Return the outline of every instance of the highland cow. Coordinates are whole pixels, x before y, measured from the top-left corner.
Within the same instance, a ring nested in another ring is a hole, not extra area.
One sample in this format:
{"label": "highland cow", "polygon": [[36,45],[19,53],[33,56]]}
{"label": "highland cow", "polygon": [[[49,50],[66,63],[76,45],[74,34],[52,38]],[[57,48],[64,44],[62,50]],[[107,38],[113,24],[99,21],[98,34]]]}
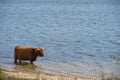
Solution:
{"label": "highland cow", "polygon": [[32,65],[33,63],[37,58],[38,56],[43,57],[44,55],[44,49],[42,48],[34,48],[23,46],[16,46],[14,52],[14,63],[16,64],[17,63],[17,59],[18,59],[20,64],[21,64],[21,60],[29,60],[31,63]]}

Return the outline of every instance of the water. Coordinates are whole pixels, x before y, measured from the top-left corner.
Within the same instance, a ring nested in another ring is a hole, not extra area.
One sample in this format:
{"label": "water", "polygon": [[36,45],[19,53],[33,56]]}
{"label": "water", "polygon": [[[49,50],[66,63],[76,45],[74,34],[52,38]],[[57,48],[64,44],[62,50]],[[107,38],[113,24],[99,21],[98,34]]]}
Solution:
{"label": "water", "polygon": [[15,0],[12,1],[8,0],[1,0],[0,3],[0,63],[4,68],[12,70],[16,67],[13,63],[13,59],[14,47],[18,45],[24,45],[32,47],[44,47],[48,46],[48,48],[45,52],[45,57],[43,58],[39,58],[34,62],[37,67],[42,67],[42,70],[38,69],[41,71],[48,73],[77,76],[85,76],[96,77],[101,76],[100,74],[101,72],[105,73],[105,76],[114,76],[112,75],[119,77],[120,73],[120,4],[119,0],[111,0],[109,3],[109,0],[100,0],[102,1],[94,0],[87,1],[77,0],[66,1],[62,0],[63,1],[53,0],[54,1],[49,0],[43,1],[45,0],[35,0],[37,1],[31,0],[23,0],[19,1]]}

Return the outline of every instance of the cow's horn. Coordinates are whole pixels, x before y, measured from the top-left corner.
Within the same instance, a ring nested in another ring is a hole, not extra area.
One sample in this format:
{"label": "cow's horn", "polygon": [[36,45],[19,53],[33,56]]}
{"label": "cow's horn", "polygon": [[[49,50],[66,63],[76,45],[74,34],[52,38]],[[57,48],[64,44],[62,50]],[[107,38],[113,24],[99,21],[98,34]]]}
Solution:
{"label": "cow's horn", "polygon": [[45,51],[48,47],[47,45],[46,48],[44,48]]}

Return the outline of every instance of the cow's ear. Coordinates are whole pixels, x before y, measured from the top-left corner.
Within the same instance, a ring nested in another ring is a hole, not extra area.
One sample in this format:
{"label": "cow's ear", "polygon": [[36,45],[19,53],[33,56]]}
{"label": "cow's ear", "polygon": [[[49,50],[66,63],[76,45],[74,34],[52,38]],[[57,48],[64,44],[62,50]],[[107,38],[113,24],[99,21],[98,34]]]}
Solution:
{"label": "cow's ear", "polygon": [[38,53],[39,49],[40,48],[35,48],[35,53]]}

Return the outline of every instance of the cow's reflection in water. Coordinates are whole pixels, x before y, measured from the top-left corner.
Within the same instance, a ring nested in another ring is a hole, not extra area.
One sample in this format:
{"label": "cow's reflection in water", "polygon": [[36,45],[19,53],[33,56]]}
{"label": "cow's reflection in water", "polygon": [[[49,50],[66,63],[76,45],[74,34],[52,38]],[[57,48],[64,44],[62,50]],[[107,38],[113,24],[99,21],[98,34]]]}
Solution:
{"label": "cow's reflection in water", "polygon": [[39,72],[40,70],[40,72],[44,70],[45,69],[40,66],[34,65],[36,64],[31,64],[28,62],[23,62],[20,64],[15,65],[14,69],[15,71],[26,72]]}
{"label": "cow's reflection in water", "polygon": [[35,64],[31,64],[28,62],[23,62],[20,64],[16,64],[14,68],[14,70],[21,71],[36,71],[37,66]]}

